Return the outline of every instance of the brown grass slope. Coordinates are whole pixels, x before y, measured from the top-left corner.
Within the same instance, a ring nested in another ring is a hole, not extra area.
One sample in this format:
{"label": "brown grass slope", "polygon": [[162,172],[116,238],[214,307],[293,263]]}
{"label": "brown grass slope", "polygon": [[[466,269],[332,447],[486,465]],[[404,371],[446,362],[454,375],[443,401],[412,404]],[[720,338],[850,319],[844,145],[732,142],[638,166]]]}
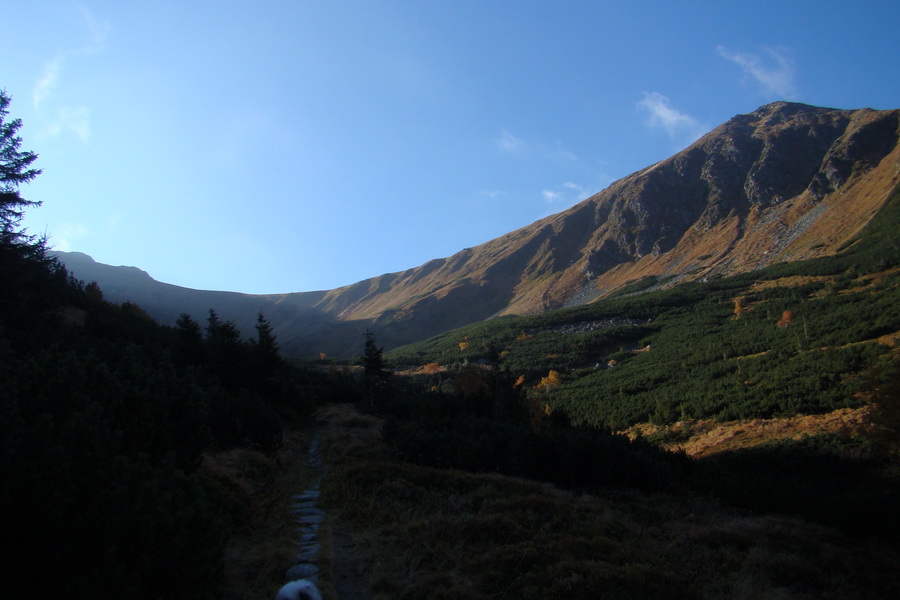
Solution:
{"label": "brown grass slope", "polygon": [[495,315],[532,313],[601,298],[644,276],[667,278],[668,283],[753,270],[776,261],[794,260],[834,253],[871,218],[900,179],[900,110],[834,110],[778,101],[729,120],[677,155],[620,180],[572,208],[488,242],[403,272],[389,274],[327,292],[316,307],[340,320],[364,320],[383,330],[389,343],[410,341]]}
{"label": "brown grass slope", "polygon": [[895,598],[898,581],[897,551],[874,542],[850,539],[837,531],[789,517],[749,514],[687,491],[649,494],[611,487],[591,494],[562,490],[549,484],[503,476],[417,466],[395,460],[380,439],[381,423],[346,406],[331,406],[320,414],[326,421],[323,447],[330,470],[323,483],[323,502],[339,527],[351,532],[374,598],[495,598],[540,599],[551,598],[732,599]]}

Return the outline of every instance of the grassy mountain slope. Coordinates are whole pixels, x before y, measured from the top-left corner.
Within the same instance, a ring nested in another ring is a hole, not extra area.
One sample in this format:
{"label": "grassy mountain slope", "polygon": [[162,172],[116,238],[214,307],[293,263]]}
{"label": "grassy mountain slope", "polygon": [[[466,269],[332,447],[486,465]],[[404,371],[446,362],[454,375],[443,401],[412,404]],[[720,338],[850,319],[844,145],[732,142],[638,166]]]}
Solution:
{"label": "grassy mountain slope", "polygon": [[545,391],[544,401],[553,409],[564,411],[574,422],[618,429],[649,420],[664,424],[683,419],[741,419],[823,412],[862,404],[859,394],[869,384],[861,374],[890,358],[900,333],[900,191],[896,190],[874,220],[837,255],[775,265],[751,273],[681,284],[670,289],[627,294],[588,305],[519,318],[510,317],[481,322],[394,350],[390,355],[397,364],[411,365],[489,362],[535,386],[551,370],[557,371],[562,382]]}

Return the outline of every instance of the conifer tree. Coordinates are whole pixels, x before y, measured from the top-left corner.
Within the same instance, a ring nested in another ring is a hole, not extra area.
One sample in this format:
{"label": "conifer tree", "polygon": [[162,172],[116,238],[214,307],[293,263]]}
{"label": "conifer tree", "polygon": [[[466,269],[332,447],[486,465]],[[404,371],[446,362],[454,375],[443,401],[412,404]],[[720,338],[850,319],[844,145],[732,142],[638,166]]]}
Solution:
{"label": "conifer tree", "polygon": [[[48,255],[45,239],[26,235],[20,224],[26,208],[41,204],[26,200],[19,193],[20,186],[33,180],[41,171],[30,166],[38,157],[32,152],[20,151],[21,141],[18,131],[22,124],[20,119],[7,120],[11,98],[4,90],[0,90],[0,332],[6,337],[16,337],[21,342],[30,344],[53,330],[56,325],[48,316],[57,306],[61,297],[59,293],[65,288],[66,274],[62,266]],[[12,332],[22,333],[21,337]]]}
{"label": "conifer tree", "polygon": [[262,312],[260,311],[257,316],[257,323],[255,327],[257,331],[257,339],[253,343],[252,349],[256,362],[256,366],[260,375],[270,375],[276,372],[281,362],[276,336],[271,325]]}
{"label": "conifer tree", "polygon": [[187,313],[182,313],[176,322],[177,335],[175,349],[176,360],[183,365],[189,365],[196,366],[204,363],[205,357],[205,350],[200,325],[195,321]]}
{"label": "conifer tree", "polygon": [[365,341],[363,359],[364,372],[363,373],[365,398],[370,407],[374,407],[376,402],[376,398],[384,392],[387,384],[387,373],[383,356],[383,349],[377,346],[374,334],[367,329],[364,334]]}
{"label": "conifer tree", "polygon": [[5,90],[0,90],[0,243],[7,245],[17,245],[32,241],[19,226],[26,207],[40,206],[40,202],[27,200],[20,195],[19,186],[29,182],[43,171],[30,167],[37,158],[36,153],[20,150],[22,140],[18,135],[18,131],[22,125],[21,119],[7,120],[11,98]]}
{"label": "conifer tree", "polygon": [[245,354],[240,332],[232,320],[222,321],[216,312],[210,308],[206,333],[206,342],[210,368],[227,387],[235,387],[241,383],[246,369],[244,362]]}

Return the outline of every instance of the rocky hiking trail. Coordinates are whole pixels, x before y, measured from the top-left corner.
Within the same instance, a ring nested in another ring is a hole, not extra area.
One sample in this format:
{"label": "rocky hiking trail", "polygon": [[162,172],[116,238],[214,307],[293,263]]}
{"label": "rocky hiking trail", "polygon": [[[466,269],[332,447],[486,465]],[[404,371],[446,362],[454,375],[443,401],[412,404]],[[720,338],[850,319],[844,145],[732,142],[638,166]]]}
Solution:
{"label": "rocky hiking trail", "polygon": [[[315,476],[309,488],[294,496],[294,503],[291,508],[297,523],[297,540],[299,551],[295,558],[296,562],[286,573],[286,580],[306,579],[316,583],[325,598],[335,598],[339,600],[369,600],[372,596],[370,588],[356,555],[356,547],[351,535],[340,527],[336,518],[328,515],[320,505],[321,481],[327,471],[320,449],[322,433],[320,429],[311,442],[307,454],[307,466],[314,470]],[[320,565],[330,565],[329,572],[320,573]]]}

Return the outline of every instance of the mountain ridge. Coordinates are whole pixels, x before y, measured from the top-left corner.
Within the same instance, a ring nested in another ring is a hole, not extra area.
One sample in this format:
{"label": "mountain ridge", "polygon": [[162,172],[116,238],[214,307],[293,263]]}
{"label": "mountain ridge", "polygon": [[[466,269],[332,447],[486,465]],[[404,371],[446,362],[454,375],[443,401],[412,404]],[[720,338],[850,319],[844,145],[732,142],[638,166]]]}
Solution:
{"label": "mountain ridge", "polygon": [[[230,299],[244,310],[255,304],[251,315],[238,318],[214,306],[224,317],[248,321],[261,309],[277,329],[285,351],[292,354],[356,354],[362,331],[370,327],[388,348],[491,317],[532,313],[589,302],[620,291],[640,280],[670,284],[754,270],[776,262],[833,254],[866,224],[900,180],[900,110],[834,109],[777,101],[723,123],[680,152],[612,183],[609,187],[566,210],[479,245],[404,271],[385,274],[332,290],[265,295],[209,296],[231,292],[199,292],[181,312],[196,313],[197,302]],[[172,319],[172,309],[162,318],[164,298],[188,300],[183,291],[157,289],[149,307],[140,295],[97,279],[110,300],[136,302],[158,320]],[[88,278],[72,268],[77,277]]]}

